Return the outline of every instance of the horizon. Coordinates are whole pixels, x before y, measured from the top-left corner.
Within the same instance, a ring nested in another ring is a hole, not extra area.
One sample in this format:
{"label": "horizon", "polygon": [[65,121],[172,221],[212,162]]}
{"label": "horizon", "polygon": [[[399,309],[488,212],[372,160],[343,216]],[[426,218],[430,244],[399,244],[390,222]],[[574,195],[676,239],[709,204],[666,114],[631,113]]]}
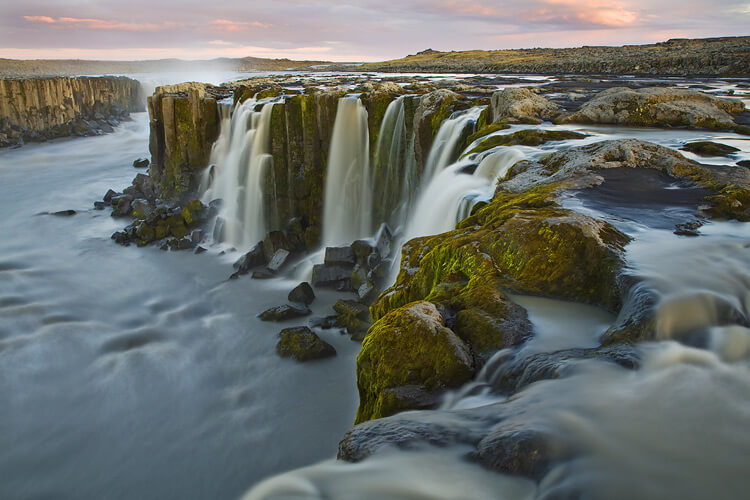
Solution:
{"label": "horizon", "polygon": [[191,61],[248,57],[339,62],[366,62],[396,59],[430,48],[440,51],[497,50],[599,46],[646,45],[677,38],[707,38],[747,36],[750,7],[748,0],[719,0],[715,2],[666,0],[656,5],[645,0],[514,0],[499,2],[410,0],[376,3],[370,0],[347,4],[326,1],[282,0],[270,5],[228,1],[219,12],[195,0],[158,2],[111,0],[105,3],[88,0],[71,0],[64,5],[48,0],[8,0],[0,8],[0,58],[20,60],[146,61],[173,59]]}

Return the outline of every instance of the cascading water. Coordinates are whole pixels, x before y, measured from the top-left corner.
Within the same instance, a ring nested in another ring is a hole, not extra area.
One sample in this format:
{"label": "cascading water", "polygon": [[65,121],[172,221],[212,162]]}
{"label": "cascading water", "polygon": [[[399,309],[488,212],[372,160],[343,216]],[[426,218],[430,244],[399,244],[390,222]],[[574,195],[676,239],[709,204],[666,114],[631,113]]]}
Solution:
{"label": "cascading water", "polygon": [[266,171],[272,163],[270,152],[270,121],[273,103],[266,103],[259,112],[254,110],[260,103],[254,99],[249,99],[235,108],[230,118],[223,116],[220,135],[213,147],[210,160],[214,167],[207,172],[203,183],[205,190],[202,199],[207,203],[215,199],[223,200],[220,216],[224,222],[223,231],[215,235],[220,242],[225,242],[239,249],[247,248],[263,238],[266,232],[265,216],[263,202],[263,184]]}
{"label": "cascading water", "polygon": [[372,182],[376,202],[372,209],[375,224],[386,222],[396,230],[404,224],[414,200],[417,184],[419,179],[414,154],[414,141],[413,132],[408,135],[405,118],[405,101],[409,96],[400,96],[388,105],[379,133],[378,139],[373,157]]}
{"label": "cascading water", "polygon": [[326,179],[323,224],[323,242],[325,246],[332,246],[348,243],[359,238],[372,236],[372,189],[369,168],[369,136],[366,110],[358,98],[344,97],[339,100],[330,148]]}
{"label": "cascading water", "polygon": [[430,149],[425,166],[421,185],[425,186],[437,174],[455,161],[459,153],[458,149],[461,139],[466,133],[468,127],[472,127],[472,132],[478,118],[484,107],[474,107],[464,113],[456,114],[443,122],[440,127]]}

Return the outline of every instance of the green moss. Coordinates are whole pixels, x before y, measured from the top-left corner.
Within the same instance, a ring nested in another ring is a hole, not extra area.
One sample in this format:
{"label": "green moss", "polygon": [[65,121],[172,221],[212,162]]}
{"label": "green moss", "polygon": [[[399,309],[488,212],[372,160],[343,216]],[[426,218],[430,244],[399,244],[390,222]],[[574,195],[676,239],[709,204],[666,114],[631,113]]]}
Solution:
{"label": "green moss", "polygon": [[474,370],[467,348],[451,330],[443,326],[441,317],[433,305],[427,302],[416,302],[396,310],[385,316],[372,326],[368,332],[357,360],[357,381],[360,397],[360,404],[356,419],[356,423],[393,414],[408,408],[414,408],[416,403],[413,399],[395,396],[394,390],[410,386],[419,388],[420,393],[458,387],[473,377]]}
{"label": "green moss", "polygon": [[701,156],[726,156],[740,151],[739,149],[728,145],[707,141],[695,141],[684,145],[682,149],[689,151]]}
{"label": "green moss", "polygon": [[198,224],[199,221],[204,208],[203,204],[198,200],[192,200],[184,206],[181,212],[184,222],[188,227],[192,227]]}
{"label": "green moss", "polygon": [[478,131],[471,135],[467,139],[467,143],[470,144],[480,138],[495,132],[510,128],[506,121],[502,121],[500,122],[484,126],[480,126],[480,121],[477,125]]}
{"label": "green moss", "polygon": [[321,339],[307,327],[293,327],[282,330],[279,335],[279,340],[276,347],[277,354],[282,357],[292,358],[298,361],[303,362],[331,357],[336,355],[336,351],[332,346]]}
{"label": "green moss", "polygon": [[536,146],[547,142],[577,139],[588,137],[584,134],[570,131],[558,130],[553,131],[533,129],[524,129],[510,134],[498,135],[492,136],[480,142],[475,148],[463,155],[463,157],[479,153],[501,146],[511,146],[515,145]]}

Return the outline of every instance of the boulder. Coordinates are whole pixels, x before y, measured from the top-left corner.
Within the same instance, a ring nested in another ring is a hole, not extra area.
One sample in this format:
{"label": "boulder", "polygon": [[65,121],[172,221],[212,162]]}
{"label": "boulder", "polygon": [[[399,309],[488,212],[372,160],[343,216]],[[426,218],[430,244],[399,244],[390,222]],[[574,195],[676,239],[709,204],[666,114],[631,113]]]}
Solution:
{"label": "boulder", "polygon": [[733,130],[736,126],[732,114],[744,112],[744,105],[740,100],[721,98],[694,90],[659,87],[636,89],[616,87],[602,91],[576,111],[561,119],[561,123],[594,123],[654,127],[666,127],[679,126],[691,128],[724,129]]}
{"label": "boulder", "polygon": [[336,351],[334,347],[321,339],[307,327],[294,327],[285,329],[280,332],[276,350],[280,357],[285,357],[292,358],[299,362],[303,362],[331,357],[336,355]]}
{"label": "boulder", "polygon": [[507,88],[493,94],[491,100],[491,123],[497,123],[503,121],[515,123],[526,123],[537,124],[545,120],[551,120],[557,117],[562,111],[560,107],[547,99],[539,95],[533,90],[529,88]]}
{"label": "boulder", "polygon": [[316,287],[324,287],[337,289],[350,281],[351,273],[351,268],[349,268],[338,266],[327,266],[324,264],[318,264],[313,267],[312,280],[312,285]]}
{"label": "boulder", "polygon": [[[357,381],[360,397],[360,404],[356,419],[357,423],[390,415],[413,407],[423,393],[458,387],[474,376],[474,365],[468,348],[460,338],[444,325],[443,318],[432,303],[421,301],[408,304],[384,316],[370,328],[364,340],[361,351],[357,359]],[[415,385],[419,390],[398,390]]]}
{"label": "boulder", "polygon": [[234,263],[233,266],[239,274],[246,274],[251,270],[266,264],[266,259],[263,247],[264,243],[261,241]]}
{"label": "boulder", "polygon": [[285,304],[280,306],[273,307],[262,312],[257,316],[263,321],[283,321],[303,317],[311,314],[311,310],[305,306],[302,307],[294,305]]}
{"label": "boulder", "polygon": [[727,156],[740,151],[740,149],[724,144],[707,141],[695,141],[684,145],[682,149],[693,153],[703,157],[716,157]]}
{"label": "boulder", "polygon": [[345,266],[352,267],[356,262],[356,257],[354,251],[351,246],[344,246],[342,247],[328,247],[325,251],[324,264],[327,266]]}
{"label": "boulder", "polygon": [[274,254],[268,264],[267,269],[273,273],[277,273],[284,265],[287,261],[290,255],[289,251],[282,249],[278,249]]}
{"label": "boulder", "polygon": [[314,301],[315,297],[314,291],[308,282],[302,282],[291,291],[288,296],[288,300],[291,302],[295,302],[300,303],[307,305],[311,304]]}
{"label": "boulder", "polygon": [[148,159],[144,158],[138,158],[140,159],[136,159],[133,163],[133,167],[136,168],[146,168],[150,165],[150,161]]}

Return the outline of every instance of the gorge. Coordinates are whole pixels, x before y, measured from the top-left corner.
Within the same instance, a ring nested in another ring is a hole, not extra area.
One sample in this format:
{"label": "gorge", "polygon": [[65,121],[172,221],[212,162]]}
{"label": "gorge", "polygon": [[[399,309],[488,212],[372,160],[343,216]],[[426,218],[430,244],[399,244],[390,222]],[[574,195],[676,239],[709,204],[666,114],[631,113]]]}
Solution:
{"label": "gorge", "polygon": [[[750,450],[743,428],[750,411],[750,254],[750,142],[750,88],[745,81],[728,79],[441,75],[288,72],[213,85],[195,82],[158,86],[142,108],[110,98],[133,117],[102,136],[53,141],[0,151],[0,192],[19,212],[2,223],[9,237],[0,245],[0,385],[11,397],[0,414],[2,476],[15,478],[0,487],[2,497],[145,498],[593,498],[740,498],[748,486],[743,459]],[[315,349],[327,358],[301,363],[277,356],[276,349],[300,360]],[[150,152],[149,172],[134,174],[132,163]],[[22,479],[32,467],[42,479],[31,484]]]}

